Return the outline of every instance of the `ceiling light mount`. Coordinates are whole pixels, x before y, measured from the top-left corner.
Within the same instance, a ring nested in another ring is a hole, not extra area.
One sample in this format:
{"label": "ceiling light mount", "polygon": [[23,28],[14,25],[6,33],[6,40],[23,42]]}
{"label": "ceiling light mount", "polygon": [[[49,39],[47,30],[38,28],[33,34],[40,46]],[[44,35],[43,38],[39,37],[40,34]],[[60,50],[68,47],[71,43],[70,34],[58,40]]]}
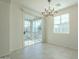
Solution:
{"label": "ceiling light mount", "polygon": [[48,0],[48,2],[51,2],[51,0]]}

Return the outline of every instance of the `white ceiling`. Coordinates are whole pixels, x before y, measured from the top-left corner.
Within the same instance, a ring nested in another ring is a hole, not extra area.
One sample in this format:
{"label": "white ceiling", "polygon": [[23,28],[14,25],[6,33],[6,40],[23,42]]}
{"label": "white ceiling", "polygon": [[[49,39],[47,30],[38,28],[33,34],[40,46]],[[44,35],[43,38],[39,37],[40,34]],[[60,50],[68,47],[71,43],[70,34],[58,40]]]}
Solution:
{"label": "white ceiling", "polygon": [[[48,0],[16,0],[16,2],[17,2],[24,6],[29,8],[30,9],[34,11],[38,12],[42,13],[40,12],[44,11],[45,8],[48,8]],[[71,6],[75,4],[77,4],[78,1],[76,0],[52,0],[51,4],[51,8],[55,7],[56,10],[58,10]],[[57,6],[57,4],[60,4],[60,6]]]}

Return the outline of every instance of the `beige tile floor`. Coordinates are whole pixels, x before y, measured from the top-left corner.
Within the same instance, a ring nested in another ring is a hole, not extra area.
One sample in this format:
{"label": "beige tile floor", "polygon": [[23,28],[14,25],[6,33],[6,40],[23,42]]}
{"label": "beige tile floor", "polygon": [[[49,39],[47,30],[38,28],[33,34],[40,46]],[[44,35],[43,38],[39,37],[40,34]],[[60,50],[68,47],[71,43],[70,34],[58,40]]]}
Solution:
{"label": "beige tile floor", "polygon": [[26,48],[16,51],[11,54],[10,59],[78,59],[77,56],[77,51],[75,50],[70,49],[61,47],[55,46],[48,44],[35,44],[37,45],[30,46]]}

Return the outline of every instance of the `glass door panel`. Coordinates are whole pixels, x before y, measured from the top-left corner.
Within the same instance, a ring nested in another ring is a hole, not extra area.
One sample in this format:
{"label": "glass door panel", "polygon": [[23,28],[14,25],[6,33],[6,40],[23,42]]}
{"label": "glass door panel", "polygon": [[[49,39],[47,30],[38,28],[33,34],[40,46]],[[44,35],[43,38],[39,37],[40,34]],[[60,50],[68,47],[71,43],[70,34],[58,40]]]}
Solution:
{"label": "glass door panel", "polygon": [[33,26],[32,30],[33,28],[32,32],[33,36],[32,36],[34,41],[36,42],[34,43],[37,43],[41,41],[42,39],[42,31],[41,20],[35,20],[37,21],[33,21]]}
{"label": "glass door panel", "polygon": [[42,20],[41,19],[39,20],[26,20],[24,23],[24,41],[25,43],[24,42],[25,46],[27,46],[32,45],[39,42],[42,42]]}
{"label": "glass door panel", "polygon": [[31,39],[30,35],[31,35],[30,31],[31,33],[30,25],[31,27],[31,24],[29,20],[25,20],[24,23],[24,42],[25,46],[28,45],[29,45],[29,40]]}

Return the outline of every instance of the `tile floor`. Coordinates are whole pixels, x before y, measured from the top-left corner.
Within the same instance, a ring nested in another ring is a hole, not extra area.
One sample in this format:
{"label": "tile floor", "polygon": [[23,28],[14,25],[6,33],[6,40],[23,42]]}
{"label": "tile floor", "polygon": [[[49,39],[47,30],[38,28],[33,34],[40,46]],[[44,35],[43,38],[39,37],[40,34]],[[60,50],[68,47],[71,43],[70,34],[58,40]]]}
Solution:
{"label": "tile floor", "polygon": [[[77,56],[77,51],[75,50],[70,49],[61,47],[55,46],[48,44],[35,44],[37,45],[30,46],[26,48],[18,50],[14,52],[10,55],[10,58],[11,59],[78,59]],[[5,58],[5,59],[9,59],[9,58]]]}

